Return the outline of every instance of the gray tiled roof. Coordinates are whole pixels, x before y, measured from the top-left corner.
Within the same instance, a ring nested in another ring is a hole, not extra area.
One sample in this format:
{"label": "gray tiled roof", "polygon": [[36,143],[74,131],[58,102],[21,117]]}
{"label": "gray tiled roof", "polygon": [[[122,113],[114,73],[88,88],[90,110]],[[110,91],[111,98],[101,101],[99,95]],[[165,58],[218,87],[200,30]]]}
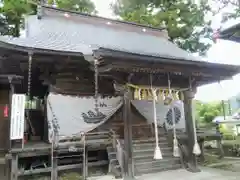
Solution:
{"label": "gray tiled roof", "polygon": [[62,51],[73,52],[77,52],[82,53],[88,55],[88,54],[91,55],[94,49],[87,45],[78,43],[79,44],[74,44],[67,40],[69,39],[65,38],[58,38],[53,34],[49,33],[45,33],[34,37],[24,38],[15,38],[7,36],[0,36],[0,41],[4,43],[6,43],[10,45],[15,45],[26,48],[34,48],[44,50]]}
{"label": "gray tiled roof", "polygon": [[82,23],[78,23],[67,18],[62,17],[58,17],[44,16],[41,20],[37,20],[37,16],[32,16],[28,24],[29,28],[29,37],[25,39],[11,39],[1,38],[0,40],[14,44],[30,47],[37,48],[56,50],[60,51],[77,52],[81,52],[85,51],[87,52],[93,48],[103,48],[137,54],[143,55],[147,55],[166,58],[199,61],[203,61],[200,57],[196,57],[186,51],[181,49],[166,39],[147,34],[126,31],[118,29],[118,30],[111,28],[106,28],[106,26],[98,26],[81,22]]}

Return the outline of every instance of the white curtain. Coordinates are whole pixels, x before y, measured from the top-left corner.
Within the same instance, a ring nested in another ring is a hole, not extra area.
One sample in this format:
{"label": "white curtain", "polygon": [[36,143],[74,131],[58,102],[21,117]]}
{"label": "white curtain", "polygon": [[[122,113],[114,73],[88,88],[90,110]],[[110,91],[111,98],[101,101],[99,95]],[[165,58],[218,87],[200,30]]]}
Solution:
{"label": "white curtain", "polygon": [[[153,113],[152,108],[153,110],[153,104],[152,100],[133,100],[132,103],[141,115],[146,118],[146,120],[150,123],[148,124],[154,123]],[[157,101],[156,104],[157,121],[159,126],[162,126],[165,122],[168,129],[172,129],[172,125],[167,123],[167,115],[171,109],[172,108],[170,105],[164,105],[164,102],[162,101]],[[185,123],[184,106],[182,101],[178,100],[175,100],[174,99],[172,107],[173,105],[178,111],[174,111],[177,112],[179,113],[178,119],[180,120],[175,124],[176,129],[185,129]],[[168,119],[172,120],[171,117]],[[175,117],[177,117],[176,114]]]}
{"label": "white curtain", "polygon": [[[58,130],[59,139],[69,138],[73,136],[78,136],[82,132],[86,133],[96,128],[105,122],[121,107],[122,103],[121,97],[113,97],[99,98],[98,103],[99,101],[99,112],[101,112],[101,116],[98,122],[94,122],[96,113],[95,108],[95,100],[93,96],[85,97],[56,94],[50,93],[47,99],[47,116],[49,128],[49,141],[51,142],[53,126],[57,124]],[[90,121],[93,120],[93,123]]]}

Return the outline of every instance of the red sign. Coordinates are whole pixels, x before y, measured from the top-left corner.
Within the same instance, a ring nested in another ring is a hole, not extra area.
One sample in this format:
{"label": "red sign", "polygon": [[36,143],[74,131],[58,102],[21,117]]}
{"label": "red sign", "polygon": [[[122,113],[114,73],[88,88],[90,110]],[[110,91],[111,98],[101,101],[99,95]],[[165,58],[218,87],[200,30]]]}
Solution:
{"label": "red sign", "polygon": [[9,110],[8,105],[5,105],[4,108],[4,117],[8,117],[8,114]]}

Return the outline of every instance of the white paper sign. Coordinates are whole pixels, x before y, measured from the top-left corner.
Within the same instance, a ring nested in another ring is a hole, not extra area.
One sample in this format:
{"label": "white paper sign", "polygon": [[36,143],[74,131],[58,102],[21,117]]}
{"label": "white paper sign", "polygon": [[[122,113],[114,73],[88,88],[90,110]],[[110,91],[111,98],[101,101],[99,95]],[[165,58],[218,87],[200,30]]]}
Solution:
{"label": "white paper sign", "polygon": [[13,140],[23,139],[24,135],[24,123],[25,115],[24,117],[25,109],[25,102],[26,98],[25,94],[13,94],[12,97],[11,115],[10,135],[10,139]]}

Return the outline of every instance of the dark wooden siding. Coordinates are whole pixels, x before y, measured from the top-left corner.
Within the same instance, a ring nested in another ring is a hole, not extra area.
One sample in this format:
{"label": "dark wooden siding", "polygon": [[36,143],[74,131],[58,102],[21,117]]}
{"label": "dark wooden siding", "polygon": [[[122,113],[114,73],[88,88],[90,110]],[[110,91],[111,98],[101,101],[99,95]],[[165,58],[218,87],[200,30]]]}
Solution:
{"label": "dark wooden siding", "polygon": [[3,151],[8,149],[9,135],[9,120],[10,112],[7,114],[9,115],[8,117],[4,117],[4,109],[5,105],[9,105],[9,90],[0,89],[0,151]]}

